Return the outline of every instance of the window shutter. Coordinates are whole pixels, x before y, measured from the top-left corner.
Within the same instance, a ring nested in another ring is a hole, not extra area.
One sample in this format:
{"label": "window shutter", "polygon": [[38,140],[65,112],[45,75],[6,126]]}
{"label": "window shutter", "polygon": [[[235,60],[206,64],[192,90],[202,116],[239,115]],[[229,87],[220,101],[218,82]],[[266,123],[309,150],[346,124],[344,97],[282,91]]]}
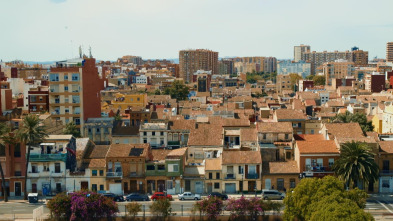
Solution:
{"label": "window shutter", "polygon": [[260,165],[257,165],[256,168],[257,173],[259,176],[260,172]]}
{"label": "window shutter", "polygon": [[248,165],[245,165],[245,173],[247,176],[248,172]]}

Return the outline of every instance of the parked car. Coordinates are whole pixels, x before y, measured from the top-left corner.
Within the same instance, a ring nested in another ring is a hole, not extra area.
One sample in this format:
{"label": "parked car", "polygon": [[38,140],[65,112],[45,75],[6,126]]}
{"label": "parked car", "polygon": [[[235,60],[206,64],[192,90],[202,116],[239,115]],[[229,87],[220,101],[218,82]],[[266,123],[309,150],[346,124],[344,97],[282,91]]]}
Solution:
{"label": "parked car", "polygon": [[282,193],[277,190],[263,190],[262,193],[262,199],[269,200],[267,199],[272,200],[281,200],[285,198],[285,194]]}
{"label": "parked car", "polygon": [[180,200],[201,200],[201,198],[200,194],[193,194],[190,192],[185,192],[182,194],[178,194],[179,201]]}
{"label": "parked car", "polygon": [[227,200],[228,199],[228,195],[217,192],[213,192],[209,194],[209,196],[214,197],[215,197],[219,198],[223,200]]}
{"label": "parked car", "polygon": [[[165,198],[165,194],[162,192],[155,192],[151,197],[152,200],[154,201],[158,199]],[[168,194],[166,194],[166,198],[170,200],[172,200],[172,195]]]}
{"label": "parked car", "polygon": [[104,193],[103,195],[106,197],[114,199],[112,200],[116,202],[121,202],[125,201],[124,197],[121,195],[117,195],[113,193]]}
{"label": "parked car", "polygon": [[150,200],[148,196],[143,194],[137,193],[132,193],[130,194],[125,197],[126,201],[148,201]]}

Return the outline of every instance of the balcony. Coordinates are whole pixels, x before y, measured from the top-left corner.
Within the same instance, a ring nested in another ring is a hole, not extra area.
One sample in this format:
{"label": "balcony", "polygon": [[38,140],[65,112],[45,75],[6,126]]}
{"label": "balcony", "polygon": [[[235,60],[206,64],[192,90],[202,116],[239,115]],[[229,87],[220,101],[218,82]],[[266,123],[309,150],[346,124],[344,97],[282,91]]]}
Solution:
{"label": "balcony", "polygon": [[123,173],[121,172],[107,172],[106,175],[108,177],[114,177],[112,178],[118,177],[122,177]]}
{"label": "balcony", "polygon": [[333,172],[331,167],[327,166],[328,167],[322,166],[317,166],[313,167],[309,166],[306,166],[306,171],[315,172]]}
{"label": "balcony", "polygon": [[259,174],[255,173],[256,174],[248,174],[246,175],[246,179],[258,179],[259,178]]}
{"label": "balcony", "polygon": [[384,176],[393,175],[393,170],[381,170],[380,173],[381,176]]}
{"label": "balcony", "polygon": [[233,174],[226,174],[228,175],[224,178],[227,179],[235,179],[235,175]]}
{"label": "balcony", "polygon": [[168,146],[179,146],[180,145],[180,141],[168,141]]}
{"label": "balcony", "polygon": [[31,155],[30,153],[30,162],[42,162],[59,161],[63,161],[65,162],[67,158],[67,154],[66,153],[54,154],[36,154],[32,153]]}
{"label": "balcony", "polygon": [[144,177],[144,175],[140,173],[134,172],[130,172],[129,178],[130,177]]}

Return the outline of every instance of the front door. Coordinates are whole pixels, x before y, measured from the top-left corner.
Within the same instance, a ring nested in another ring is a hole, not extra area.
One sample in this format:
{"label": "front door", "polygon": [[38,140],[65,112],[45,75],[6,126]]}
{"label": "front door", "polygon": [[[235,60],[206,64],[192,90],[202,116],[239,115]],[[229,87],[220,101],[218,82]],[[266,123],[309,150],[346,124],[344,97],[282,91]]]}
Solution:
{"label": "front door", "polygon": [[165,189],[165,181],[163,180],[158,180],[157,183],[158,192],[163,192]]}
{"label": "front door", "polygon": [[199,194],[202,194],[203,192],[203,182],[201,181],[196,181],[195,184],[195,192]]}
{"label": "front door", "polygon": [[123,190],[124,188],[124,193],[129,193],[128,186],[128,182],[124,182],[124,186]]}
{"label": "front door", "polygon": [[21,189],[22,185],[21,187],[21,182],[15,182],[14,186],[15,184],[15,196],[21,196]]}
{"label": "front door", "polygon": [[212,185],[213,187],[212,183],[208,183],[207,186],[207,192],[210,193],[212,192]]}
{"label": "front door", "polygon": [[256,186],[256,182],[254,181],[248,181],[248,192],[250,193],[251,192],[255,192]]}
{"label": "front door", "polygon": [[81,190],[88,190],[88,182],[84,181],[82,182],[81,183]]}
{"label": "front door", "polygon": [[34,183],[32,185],[32,193],[37,193],[37,185],[38,184]]}
{"label": "front door", "polygon": [[131,180],[130,183],[130,192],[134,193],[138,191],[137,188],[137,181],[135,180]]}
{"label": "front door", "polygon": [[265,189],[271,189],[271,179],[265,179]]}

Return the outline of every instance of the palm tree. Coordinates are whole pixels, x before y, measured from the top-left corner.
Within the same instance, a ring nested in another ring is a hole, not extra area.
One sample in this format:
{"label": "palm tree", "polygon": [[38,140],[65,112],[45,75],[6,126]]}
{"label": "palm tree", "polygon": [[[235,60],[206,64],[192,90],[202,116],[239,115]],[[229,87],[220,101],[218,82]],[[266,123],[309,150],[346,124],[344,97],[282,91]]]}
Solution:
{"label": "palm tree", "polygon": [[30,150],[31,145],[37,144],[41,142],[48,136],[46,132],[45,128],[41,123],[41,121],[37,115],[28,114],[22,121],[22,124],[18,130],[17,131],[17,139],[21,142],[26,144],[28,148],[27,149],[26,162],[25,171],[24,194],[24,199],[27,200],[27,186],[28,168],[30,157]]}
{"label": "palm tree", "polygon": [[358,181],[364,181],[368,183],[374,183],[378,178],[379,172],[379,168],[374,159],[374,154],[369,146],[365,143],[358,142],[352,141],[353,142],[348,142],[342,145],[341,149],[340,158],[334,163],[333,168],[337,176],[346,182],[348,187],[352,182],[354,188],[358,186]]}
{"label": "palm tree", "polygon": [[[14,143],[14,141],[13,136],[10,136],[11,129],[10,126],[4,123],[0,123],[0,148],[3,149],[4,153],[6,153],[6,147],[10,144]],[[4,192],[4,202],[8,202],[8,197],[6,189],[5,182],[4,172],[2,166],[1,162],[0,165],[0,171],[2,182],[2,189]]]}
{"label": "palm tree", "polygon": [[65,133],[63,134],[70,134],[77,138],[81,137],[80,129],[78,128],[77,127],[73,121],[72,121],[68,123],[67,123],[65,128],[63,132]]}

